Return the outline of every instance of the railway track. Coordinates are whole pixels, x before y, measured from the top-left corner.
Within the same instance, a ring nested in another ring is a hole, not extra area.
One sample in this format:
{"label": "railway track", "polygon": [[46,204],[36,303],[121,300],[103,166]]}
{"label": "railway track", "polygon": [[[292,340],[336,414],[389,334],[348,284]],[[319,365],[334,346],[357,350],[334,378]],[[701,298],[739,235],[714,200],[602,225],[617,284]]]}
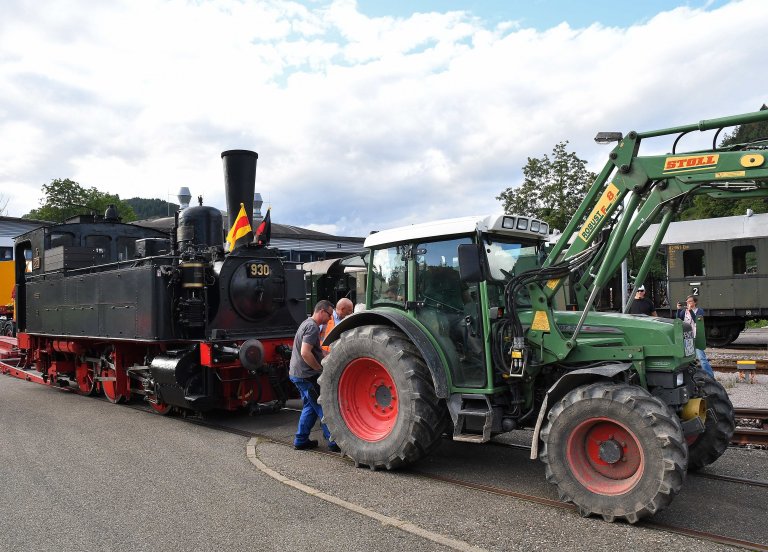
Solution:
{"label": "railway track", "polygon": [[732,444],[744,446],[768,446],[768,409],[754,408],[734,408],[737,425],[736,430],[732,439]]}
{"label": "railway track", "polygon": [[[737,359],[709,358],[712,367],[716,372],[731,373],[739,372],[740,368],[737,364]],[[759,359],[755,359],[756,364],[753,372],[758,375],[764,375],[768,374],[768,360]],[[744,355],[743,360],[750,360],[749,355]]]}

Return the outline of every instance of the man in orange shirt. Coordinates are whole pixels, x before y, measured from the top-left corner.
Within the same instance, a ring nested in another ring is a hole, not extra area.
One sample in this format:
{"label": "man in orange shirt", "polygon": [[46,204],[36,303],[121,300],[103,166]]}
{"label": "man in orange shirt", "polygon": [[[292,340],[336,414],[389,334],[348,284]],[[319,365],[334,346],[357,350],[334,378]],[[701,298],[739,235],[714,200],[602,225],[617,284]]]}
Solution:
{"label": "man in orange shirt", "polygon": [[[338,301],[334,310],[333,315],[325,325],[320,334],[320,342],[322,343],[326,337],[330,334],[331,330],[343,319],[347,316],[353,313],[354,306],[351,300],[347,298],[343,298]],[[323,346],[322,349],[328,353],[330,350],[330,346]]]}

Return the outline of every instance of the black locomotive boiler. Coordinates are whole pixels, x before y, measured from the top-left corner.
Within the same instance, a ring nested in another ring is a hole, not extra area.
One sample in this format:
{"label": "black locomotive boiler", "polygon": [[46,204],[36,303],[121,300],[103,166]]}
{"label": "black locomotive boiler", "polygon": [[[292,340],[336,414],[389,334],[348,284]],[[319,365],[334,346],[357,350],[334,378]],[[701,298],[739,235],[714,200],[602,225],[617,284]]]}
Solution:
{"label": "black locomotive boiler", "polygon": [[[249,408],[255,410],[279,408],[293,390],[286,373],[295,330],[306,317],[303,271],[283,263],[276,250],[254,242],[252,232],[236,242],[232,251],[225,251],[222,213],[201,203],[177,213],[171,234],[120,222],[113,207],[103,216],[79,216],[57,225],[35,229],[16,239],[16,264],[19,362],[13,369],[5,362],[3,370],[19,377],[53,385],[71,385],[85,395],[101,391],[112,402],[143,398],[160,414],[175,408],[197,410]],[[222,152],[229,222],[232,228],[242,203],[249,218],[252,211],[257,157],[254,151],[236,150]]]}

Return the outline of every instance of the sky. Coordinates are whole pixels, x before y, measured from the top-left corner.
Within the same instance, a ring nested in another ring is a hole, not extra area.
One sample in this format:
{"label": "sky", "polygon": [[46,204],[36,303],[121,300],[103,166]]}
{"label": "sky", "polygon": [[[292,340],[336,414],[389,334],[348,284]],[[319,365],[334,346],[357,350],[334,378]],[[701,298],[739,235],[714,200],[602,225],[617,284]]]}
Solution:
{"label": "sky", "polygon": [[[8,201],[6,215],[20,216],[40,205],[43,184],[64,177],[119,196],[174,200],[179,187],[186,186],[206,204],[225,209],[221,151],[246,148],[259,153],[256,188],[272,211],[272,221],[345,236],[366,236],[370,231],[441,218],[501,212],[500,192],[520,184],[527,158],[547,155],[561,141],[598,172],[611,148],[593,143],[597,131],[652,130],[757,110],[768,101],[768,76],[763,59],[768,16],[768,2],[761,0],[705,1],[429,0],[301,0],[113,0],[109,2],[42,0],[4,0],[0,25],[0,198]],[[644,141],[643,154],[670,151],[671,140]],[[713,137],[693,135],[682,140],[678,150],[705,146]]]}

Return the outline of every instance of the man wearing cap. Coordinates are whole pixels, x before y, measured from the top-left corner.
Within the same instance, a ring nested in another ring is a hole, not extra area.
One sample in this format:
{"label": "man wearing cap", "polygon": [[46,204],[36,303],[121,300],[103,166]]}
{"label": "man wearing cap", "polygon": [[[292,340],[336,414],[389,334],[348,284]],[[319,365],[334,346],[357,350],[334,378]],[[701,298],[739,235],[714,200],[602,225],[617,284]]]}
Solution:
{"label": "man wearing cap", "polygon": [[640,314],[652,316],[657,316],[653,302],[646,298],[646,291],[644,285],[641,285],[637,290],[634,300],[630,308],[629,313],[634,314]]}

